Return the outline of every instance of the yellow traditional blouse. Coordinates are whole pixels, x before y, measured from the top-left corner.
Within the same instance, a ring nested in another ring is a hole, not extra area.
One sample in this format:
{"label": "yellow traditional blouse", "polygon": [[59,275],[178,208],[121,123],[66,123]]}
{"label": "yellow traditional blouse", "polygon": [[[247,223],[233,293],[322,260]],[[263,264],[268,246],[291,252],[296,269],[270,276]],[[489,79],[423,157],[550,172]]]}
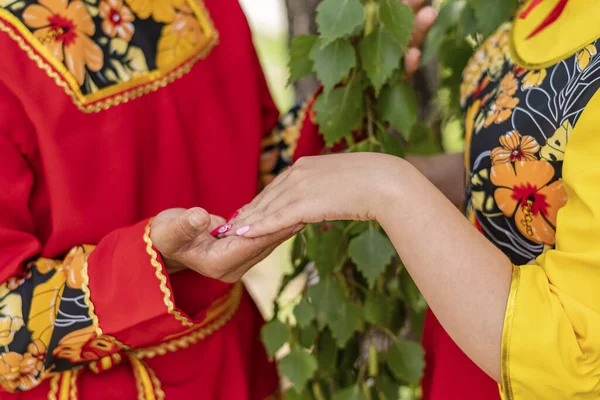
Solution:
{"label": "yellow traditional blouse", "polygon": [[533,0],[525,3],[512,24],[503,25],[477,52],[465,70],[461,94],[466,120],[468,187],[467,214],[480,231],[509,256],[515,265],[503,332],[501,392],[504,400],[600,399],[600,92],[600,22],[600,2],[581,0]]}

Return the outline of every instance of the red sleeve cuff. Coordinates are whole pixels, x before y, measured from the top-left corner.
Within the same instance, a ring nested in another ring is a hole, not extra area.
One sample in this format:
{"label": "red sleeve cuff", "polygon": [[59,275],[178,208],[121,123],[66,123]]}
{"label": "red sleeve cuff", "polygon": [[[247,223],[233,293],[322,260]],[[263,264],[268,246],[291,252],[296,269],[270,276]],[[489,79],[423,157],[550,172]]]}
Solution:
{"label": "red sleeve cuff", "polygon": [[183,331],[193,325],[191,318],[176,308],[170,281],[160,254],[153,246],[150,237],[150,221],[146,220],[132,226],[117,230],[103,238],[87,260],[88,287],[86,293],[86,298],[97,333],[112,336],[131,347],[138,347],[158,341],[169,335]]}

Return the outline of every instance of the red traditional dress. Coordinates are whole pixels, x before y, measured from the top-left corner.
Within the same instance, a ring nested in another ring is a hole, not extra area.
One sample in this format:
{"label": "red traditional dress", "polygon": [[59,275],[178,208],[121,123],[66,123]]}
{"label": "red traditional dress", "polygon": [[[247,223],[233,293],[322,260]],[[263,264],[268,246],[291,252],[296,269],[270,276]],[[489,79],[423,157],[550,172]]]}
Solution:
{"label": "red traditional dress", "polygon": [[[260,400],[277,397],[278,379],[274,365],[268,360],[259,339],[262,317],[241,284],[228,285],[188,271],[169,276],[149,237],[149,218],[167,208],[200,206],[214,214],[226,216],[255,197],[260,168],[265,181],[291,161],[292,154],[310,154],[321,145],[304,106],[296,108],[274,130],[278,117],[253,47],[249,27],[236,0],[166,0],[27,0],[0,2],[0,283],[0,398],[50,399],[163,399]],[[302,128],[306,134],[296,143]]]}
{"label": "red traditional dress", "polygon": [[600,146],[600,26],[598,22],[600,3],[581,0],[530,0],[525,3],[511,24],[505,24],[478,49],[464,71],[461,89],[461,101],[465,115],[467,190],[466,215],[479,231],[507,255],[515,266],[504,326],[502,349],[502,379],[500,387],[471,361],[452,340],[431,312],[427,317],[424,338],[427,360],[424,384],[424,400],[497,400],[597,399],[600,392],[600,304],[598,295],[600,255],[600,200],[598,150]]}

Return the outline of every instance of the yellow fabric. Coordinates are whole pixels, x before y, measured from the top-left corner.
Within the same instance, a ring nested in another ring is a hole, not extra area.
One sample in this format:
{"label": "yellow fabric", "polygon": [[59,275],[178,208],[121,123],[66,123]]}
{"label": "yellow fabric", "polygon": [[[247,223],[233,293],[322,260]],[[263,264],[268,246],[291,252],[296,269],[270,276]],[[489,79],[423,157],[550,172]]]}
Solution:
{"label": "yellow fabric", "polygon": [[[541,24],[561,0],[544,0],[539,4],[524,18],[520,18],[521,11],[516,15],[512,29],[512,56],[517,64],[530,69],[544,68],[554,64],[574,54],[600,36],[600,24],[598,20],[600,13],[600,1],[594,0],[569,0],[561,16],[554,22],[533,37],[528,38],[532,31]],[[520,10],[526,10],[532,0],[528,0]]]}
{"label": "yellow fabric", "polygon": [[535,264],[516,267],[507,310],[504,331],[502,366],[503,373],[502,392],[505,400],[571,399],[600,399],[600,156],[600,92],[591,100],[571,134],[567,145],[563,167],[563,178],[568,197],[567,203],[558,213],[555,248],[538,257]]}

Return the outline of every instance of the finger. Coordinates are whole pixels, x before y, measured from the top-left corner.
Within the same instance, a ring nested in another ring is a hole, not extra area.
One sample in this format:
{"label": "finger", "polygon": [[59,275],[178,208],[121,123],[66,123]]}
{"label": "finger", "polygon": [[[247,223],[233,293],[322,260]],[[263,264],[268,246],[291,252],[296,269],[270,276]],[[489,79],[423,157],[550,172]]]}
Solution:
{"label": "finger", "polygon": [[296,227],[303,223],[308,223],[314,221],[304,221],[303,218],[304,212],[302,207],[306,207],[306,202],[304,206],[299,202],[294,203],[269,213],[263,217],[250,224],[241,227],[236,230],[236,235],[251,238],[257,238],[266,235],[272,234],[289,229],[289,227]]}
{"label": "finger", "polygon": [[276,190],[290,175],[291,168],[287,168],[286,170],[276,177],[274,181],[265,188],[251,202],[240,209],[238,215],[230,222],[234,225],[237,225],[237,221],[245,219],[257,209],[272,201],[272,199],[276,197],[279,192]]}
{"label": "finger", "polygon": [[276,233],[258,238],[230,237],[217,241],[208,249],[207,254],[211,255],[210,259],[205,258],[203,264],[203,271],[198,271],[211,278],[226,281],[234,281],[240,278],[247,270],[267,256],[276,247],[290,238],[297,232],[303,229],[303,226],[294,226]]}
{"label": "finger", "polygon": [[203,208],[192,208],[181,213],[177,216],[167,222],[167,226],[158,232],[155,241],[158,239],[162,245],[161,252],[175,252],[207,231],[210,225],[211,221],[210,215]]}
{"label": "finger", "polygon": [[422,45],[427,34],[431,28],[437,16],[436,10],[432,7],[425,7],[418,12],[415,17],[414,22],[414,29],[412,33],[410,42],[409,43],[409,47],[415,47],[420,48]]}
{"label": "finger", "polygon": [[424,5],[425,0],[401,0],[402,3],[405,4],[410,7],[414,14],[415,13]]}
{"label": "finger", "polygon": [[227,221],[223,218],[219,216],[211,215],[210,214],[211,220],[210,227],[208,230],[210,231],[210,235],[216,238],[223,234],[228,228],[227,227]]}
{"label": "finger", "polygon": [[416,48],[410,48],[405,55],[404,62],[405,60],[405,76],[408,80],[419,68],[420,59],[421,55],[421,51]]}

